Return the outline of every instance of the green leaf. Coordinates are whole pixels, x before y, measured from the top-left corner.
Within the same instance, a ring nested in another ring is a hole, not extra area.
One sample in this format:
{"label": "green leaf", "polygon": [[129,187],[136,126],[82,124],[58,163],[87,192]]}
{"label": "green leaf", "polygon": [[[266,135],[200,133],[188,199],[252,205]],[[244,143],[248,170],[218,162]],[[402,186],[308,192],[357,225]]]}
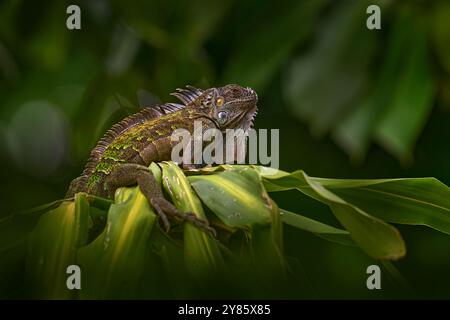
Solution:
{"label": "green leaf", "polygon": [[75,202],[64,202],[57,208],[42,216],[31,237],[29,243],[29,253],[27,259],[27,282],[30,287],[32,295],[37,295],[41,298],[54,299],[69,298],[74,296],[73,291],[69,291],[66,285],[67,276],[66,271],[68,266],[76,263],[76,249],[87,241],[89,218],[89,205],[85,194],[80,193],[75,196]]}
{"label": "green leaf", "polygon": [[262,185],[260,176],[255,169],[249,166],[230,166],[226,165],[214,170],[206,170],[214,174],[190,176],[189,180],[192,186],[202,201],[225,225],[237,228],[244,228],[247,232],[249,240],[247,253],[245,257],[240,257],[241,262],[248,264],[244,268],[248,268],[254,272],[257,279],[268,279],[269,275],[274,279],[282,280],[285,274],[285,264],[282,252],[282,228],[278,207],[268,196]]}
{"label": "green leaf", "polygon": [[280,212],[281,216],[281,220],[285,223],[294,227],[314,234],[327,240],[341,244],[354,246],[355,245],[351,237],[349,232],[344,230],[333,227],[323,223],[295,213],[290,212],[286,210],[281,209]]}
{"label": "green leaf", "polygon": [[392,96],[388,107],[376,127],[375,134],[377,141],[401,160],[406,161],[410,161],[412,157],[412,150],[416,140],[427,119],[433,105],[435,91],[435,86],[430,64],[430,59],[428,51],[427,31],[423,25],[418,25],[409,31],[414,37],[410,46],[402,75],[397,79],[397,88]]}
{"label": "green leaf", "polygon": [[253,226],[251,232],[250,251],[251,265],[251,269],[254,274],[256,279],[261,279],[261,281],[268,281],[263,285],[269,285],[273,283],[285,280],[286,272],[286,267],[284,258],[280,247],[276,241],[275,236],[276,229],[269,225],[263,225],[259,224]]}
{"label": "green leaf", "polygon": [[314,180],[341,197],[347,201],[357,206],[372,215],[389,222],[414,225],[425,225],[445,233],[450,234],[450,188],[434,178],[415,178],[393,179],[365,180],[347,180],[314,178]]}
{"label": "green leaf", "polygon": [[435,89],[435,84],[429,60],[427,33],[428,32],[426,23],[414,8],[406,6],[402,8],[397,16],[391,29],[386,51],[377,81],[372,92],[359,103],[358,107],[339,123],[334,131],[334,137],[341,146],[357,161],[361,161],[368,150],[371,139],[375,139],[387,150],[404,162],[410,161],[412,157],[412,150],[417,138],[427,119],[433,104]]}
{"label": "green leaf", "polygon": [[320,30],[313,48],[295,59],[288,68],[286,80],[283,86],[286,99],[295,115],[308,122],[312,132],[318,136],[322,136],[335,126],[344,115],[349,112],[355,103],[365,92],[369,84],[369,65],[375,52],[377,33],[362,27],[367,19],[365,12],[368,5],[366,1],[350,2],[346,1],[338,3],[336,8],[322,18]]}
{"label": "green leaf", "polygon": [[[223,269],[223,259],[218,246],[216,242],[209,234],[190,223],[185,223],[184,228],[184,236],[185,258],[187,266],[191,273],[200,277],[211,275]],[[160,164],[162,171],[162,175],[163,185],[165,189],[169,194],[175,206],[183,212],[193,212],[199,219],[206,219],[201,203],[189,184],[188,180],[180,168],[174,162],[164,162]]]}
{"label": "green leaf", "polygon": [[110,208],[105,229],[92,243],[81,248],[78,252],[78,262],[82,267],[83,285],[79,295],[82,298],[112,298],[129,297],[130,292],[137,294],[140,289],[142,277],[146,271],[146,263],[149,252],[149,240],[156,218],[146,199],[137,187],[135,188],[122,188],[117,190],[114,204]]}
{"label": "green leaf", "polygon": [[371,256],[377,259],[397,259],[405,255],[406,251],[404,242],[399,232],[393,227],[379,219],[372,216],[351,203],[347,202],[336,194],[329,190],[312,178],[308,177],[303,171],[297,171],[291,174],[276,178],[265,177],[265,185],[268,191],[278,191],[292,189],[297,189],[309,196],[328,205],[342,225],[349,231],[354,241],[366,252]]}
{"label": "green leaf", "polygon": [[[266,191],[262,187],[262,196],[268,205],[266,206],[270,211],[271,224],[254,224],[251,228],[250,238],[251,240],[251,253],[253,260],[253,267],[256,268],[255,273],[259,273],[261,279],[269,279],[269,274],[271,279],[285,280],[286,273],[284,256],[283,255],[283,235],[282,222],[279,209],[275,202],[269,197]],[[261,181],[259,180],[260,185],[262,185]],[[249,170],[255,171],[252,169],[246,169]]]}
{"label": "green leaf", "polygon": [[155,178],[158,184],[161,185],[162,185],[162,173],[161,169],[156,163],[152,162],[150,166],[149,165],[150,170]]}
{"label": "green leaf", "polygon": [[204,204],[216,214],[222,222],[229,226],[244,228],[256,224],[268,224],[271,220],[271,214],[269,204],[267,200],[264,196],[264,190],[257,172],[251,168],[247,167],[240,170],[228,170],[209,175],[190,176],[189,180],[192,186]]}
{"label": "green leaf", "polygon": [[389,31],[388,41],[379,73],[376,80],[373,91],[363,99],[355,110],[347,115],[337,126],[334,132],[334,137],[337,141],[352,157],[355,161],[361,161],[365,155],[370,144],[374,131],[379,120],[385,111],[389,106],[390,99],[395,91],[399,73],[401,73],[402,63],[406,45],[411,39],[408,34],[408,31],[411,27],[412,23],[410,15],[402,13],[396,17],[393,25]]}

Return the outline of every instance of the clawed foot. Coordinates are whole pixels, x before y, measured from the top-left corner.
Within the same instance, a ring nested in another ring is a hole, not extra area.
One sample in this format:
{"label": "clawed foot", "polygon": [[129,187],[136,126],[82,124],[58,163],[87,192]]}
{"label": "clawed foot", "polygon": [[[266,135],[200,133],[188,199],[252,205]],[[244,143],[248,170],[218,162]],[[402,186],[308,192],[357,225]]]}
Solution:
{"label": "clawed foot", "polygon": [[208,222],[197,217],[192,213],[184,213],[180,211],[171,203],[165,199],[160,185],[158,184],[153,175],[146,166],[130,163],[126,163],[118,166],[113,169],[105,182],[111,198],[114,194],[114,191],[119,187],[137,184],[142,192],[156,212],[160,217],[166,231],[169,231],[170,227],[169,217],[170,218],[180,221],[186,221],[205,231],[215,237],[217,232],[210,226]]}
{"label": "clawed foot", "polygon": [[217,235],[215,229],[210,226],[208,221],[198,218],[194,213],[190,212],[182,212],[175,207],[172,203],[163,198],[156,199],[152,199],[151,203],[153,207],[161,219],[162,222],[166,231],[170,231],[170,224],[169,217],[181,221],[186,221],[203,230],[208,233],[214,237]]}

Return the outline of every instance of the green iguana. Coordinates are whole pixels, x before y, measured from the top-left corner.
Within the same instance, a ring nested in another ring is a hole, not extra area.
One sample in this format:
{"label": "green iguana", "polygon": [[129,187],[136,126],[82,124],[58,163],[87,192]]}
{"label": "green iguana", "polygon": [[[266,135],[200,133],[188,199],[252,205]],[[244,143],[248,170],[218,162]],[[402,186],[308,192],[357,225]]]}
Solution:
{"label": "green iguana", "polygon": [[209,232],[214,233],[207,221],[200,220],[192,213],[182,213],[174,205],[164,198],[162,191],[148,167],[153,162],[171,160],[171,151],[176,141],[172,141],[171,136],[172,132],[177,129],[187,129],[192,135],[194,127],[194,121],[202,121],[202,129],[217,128],[223,132],[227,129],[241,129],[245,131],[251,128],[256,111],[257,95],[252,89],[231,84],[222,87],[203,90],[188,86],[184,89],[177,89],[172,95],[178,98],[183,104],[170,103],[144,108],[138,113],[127,117],[109,129],[92,151],[89,159],[81,176],[71,182],[66,198],[73,197],[76,193],[81,192],[99,196],[112,198],[117,188],[135,185],[139,186],[141,191],[159,216],[167,231],[171,227],[168,218],[188,221]]}

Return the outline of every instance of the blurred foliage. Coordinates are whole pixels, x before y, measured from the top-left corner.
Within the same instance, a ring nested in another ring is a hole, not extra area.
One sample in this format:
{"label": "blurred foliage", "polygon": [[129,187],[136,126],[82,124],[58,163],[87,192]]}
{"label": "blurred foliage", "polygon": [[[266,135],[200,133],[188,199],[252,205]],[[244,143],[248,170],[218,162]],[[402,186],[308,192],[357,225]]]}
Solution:
{"label": "blurred foliage", "polygon": [[[447,0],[425,1],[369,1],[381,5],[382,30],[368,31],[365,26],[367,1],[345,0],[219,1],[129,1],[115,0],[46,1],[2,0],[0,4],[0,177],[0,216],[61,198],[64,194],[70,180],[79,174],[92,147],[110,125],[141,106],[172,100],[168,94],[176,88],[189,84],[205,87],[233,82],[255,87],[260,98],[260,111],[256,120],[256,128],[280,128],[280,166],[286,170],[303,169],[313,175],[346,178],[417,176],[435,176],[448,185],[450,181],[449,115],[450,105],[450,5]],[[338,246],[295,233],[287,227],[285,234],[285,250],[295,254],[318,295],[329,297],[388,297],[391,293],[368,292],[362,285],[366,281],[365,266],[373,262],[352,248]],[[434,297],[450,296],[450,278],[445,276],[450,263],[447,252],[448,238],[442,235],[409,227],[401,230],[410,246],[414,248],[398,266],[408,279],[413,279],[419,295]],[[299,202],[310,217],[335,226],[337,221],[323,207],[293,193],[274,194],[275,201],[284,200],[288,210],[296,211]],[[82,30],[70,31],[65,27],[66,7],[74,2],[82,8]],[[13,260],[20,260],[20,256],[7,256]],[[321,212],[320,218],[308,212]],[[306,243],[299,250],[298,243]]]}
{"label": "blurred foliage", "polygon": [[433,71],[430,56],[434,50],[441,58],[439,62],[444,68],[446,58],[450,53],[439,41],[433,46],[430,38],[434,35],[443,42],[443,26],[433,28],[433,24],[438,25],[440,17],[435,18],[435,13],[447,8],[449,4],[437,3],[425,12],[419,1],[406,3],[381,2],[382,28],[387,40],[381,38],[380,33],[359,26],[363,25],[367,17],[361,14],[371,1],[360,1],[356,3],[341,1],[336,10],[324,17],[323,27],[319,32],[319,39],[313,47],[295,60],[287,75],[286,97],[297,114],[309,123],[314,134],[319,136],[331,132],[338,143],[357,161],[361,161],[367,152],[371,140],[375,140],[403,162],[411,161],[414,144],[427,119],[436,96],[440,74]]}

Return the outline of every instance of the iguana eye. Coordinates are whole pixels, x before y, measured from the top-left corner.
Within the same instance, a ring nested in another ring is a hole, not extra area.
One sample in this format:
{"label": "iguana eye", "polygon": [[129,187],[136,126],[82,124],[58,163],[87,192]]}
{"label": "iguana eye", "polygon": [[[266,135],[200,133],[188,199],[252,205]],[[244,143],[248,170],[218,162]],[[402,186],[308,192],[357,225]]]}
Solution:
{"label": "iguana eye", "polygon": [[218,120],[218,123],[222,125],[222,124],[226,123],[227,119],[228,121],[228,116],[227,112],[222,112],[224,111],[220,112],[219,112],[217,116]]}
{"label": "iguana eye", "polygon": [[217,98],[216,100],[216,104],[219,108],[220,107],[223,105],[224,101],[224,99],[222,98]]}

